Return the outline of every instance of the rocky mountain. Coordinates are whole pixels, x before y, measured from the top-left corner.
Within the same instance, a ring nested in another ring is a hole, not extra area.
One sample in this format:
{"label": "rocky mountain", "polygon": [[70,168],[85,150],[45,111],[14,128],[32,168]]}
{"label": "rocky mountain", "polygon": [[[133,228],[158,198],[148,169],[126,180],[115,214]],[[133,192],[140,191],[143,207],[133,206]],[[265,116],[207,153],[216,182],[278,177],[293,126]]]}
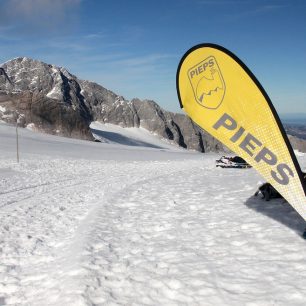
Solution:
{"label": "rocky mountain", "polygon": [[0,120],[12,123],[16,123],[16,116],[19,116],[19,125],[24,127],[33,123],[37,129],[54,134],[85,139],[93,139],[89,126],[92,121],[97,121],[119,125],[123,127],[142,127],[163,138],[171,140],[182,147],[203,152],[224,150],[223,145],[192,123],[190,119],[184,115],[165,111],[154,101],[134,99],[129,101],[95,83],[79,79],[64,68],[23,57],[14,59],[3,64],[0,69]]}
{"label": "rocky mountain", "polygon": [[[28,58],[22,57],[6,62],[0,66],[0,120],[15,124],[18,116],[18,124],[23,127],[30,124],[38,130],[53,134],[90,140],[94,140],[89,127],[91,121],[97,121],[119,125],[123,127],[142,127],[159,136],[172,141],[182,147],[202,152],[213,151],[229,151],[223,145],[197,126],[186,116],[165,111],[154,101],[134,99],[129,101],[96,83],[78,79],[64,68],[48,64]],[[294,138],[290,138],[294,147],[306,152],[306,141]]]}

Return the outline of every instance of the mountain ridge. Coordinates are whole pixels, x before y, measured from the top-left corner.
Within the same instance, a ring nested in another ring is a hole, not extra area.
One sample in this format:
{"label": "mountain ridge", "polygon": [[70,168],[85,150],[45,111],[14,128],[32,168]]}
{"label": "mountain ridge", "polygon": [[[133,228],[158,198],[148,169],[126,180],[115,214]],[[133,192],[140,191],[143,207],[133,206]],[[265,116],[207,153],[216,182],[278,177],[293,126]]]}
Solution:
{"label": "mountain ridge", "polygon": [[[130,101],[97,83],[80,79],[65,68],[26,57],[17,57],[0,65],[0,120],[14,124],[18,121],[19,126],[24,127],[30,124],[40,131],[61,136],[90,140],[94,140],[89,124],[94,121],[113,124],[123,127],[141,127],[160,137],[170,141],[184,148],[204,152],[229,151],[226,147],[191,121],[186,115],[167,111],[162,108],[153,100],[142,100],[135,98]],[[306,150],[306,143],[303,139],[298,141],[294,138],[290,138],[294,148]]]}
{"label": "mountain ridge", "polygon": [[17,57],[0,65],[12,82],[0,74],[0,104],[6,109],[5,113],[0,111],[0,118],[7,122],[16,122],[16,109],[22,114],[19,125],[24,126],[33,122],[38,129],[48,133],[91,140],[93,139],[89,128],[90,122],[95,121],[114,124],[124,127],[142,127],[162,138],[170,140],[182,147],[202,152],[211,151],[224,151],[225,147],[219,142],[197,126],[186,115],[165,111],[154,101],[135,98],[130,101],[94,82],[79,79],[65,68],[49,64],[25,57]]}

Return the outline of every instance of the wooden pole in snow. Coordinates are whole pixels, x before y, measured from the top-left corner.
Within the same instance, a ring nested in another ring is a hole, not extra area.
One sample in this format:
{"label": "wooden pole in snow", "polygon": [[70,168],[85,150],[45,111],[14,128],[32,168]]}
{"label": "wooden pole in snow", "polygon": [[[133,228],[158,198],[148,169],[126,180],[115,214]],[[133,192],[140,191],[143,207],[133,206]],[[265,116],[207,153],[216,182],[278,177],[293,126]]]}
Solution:
{"label": "wooden pole in snow", "polygon": [[16,151],[17,163],[19,163],[19,144],[18,129],[18,122],[19,116],[17,116],[16,123]]}

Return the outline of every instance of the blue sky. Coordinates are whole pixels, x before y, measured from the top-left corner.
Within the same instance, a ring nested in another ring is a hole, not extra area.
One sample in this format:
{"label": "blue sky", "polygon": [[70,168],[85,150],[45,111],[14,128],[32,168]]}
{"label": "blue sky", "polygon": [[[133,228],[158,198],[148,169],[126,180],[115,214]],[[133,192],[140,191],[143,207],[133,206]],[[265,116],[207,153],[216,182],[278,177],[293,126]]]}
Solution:
{"label": "blue sky", "polygon": [[18,56],[26,56],[59,66],[63,66],[80,78],[94,81],[128,99],[135,97],[154,100],[167,110],[180,112],[176,93],[175,80],[178,63],[185,52],[194,45],[206,42],[219,44],[233,52],[250,68],[266,90],[279,113],[306,113],[306,1],[300,0],[285,1],[279,0],[256,1],[240,0],[133,0],[12,0],[0,0],[0,63]]}

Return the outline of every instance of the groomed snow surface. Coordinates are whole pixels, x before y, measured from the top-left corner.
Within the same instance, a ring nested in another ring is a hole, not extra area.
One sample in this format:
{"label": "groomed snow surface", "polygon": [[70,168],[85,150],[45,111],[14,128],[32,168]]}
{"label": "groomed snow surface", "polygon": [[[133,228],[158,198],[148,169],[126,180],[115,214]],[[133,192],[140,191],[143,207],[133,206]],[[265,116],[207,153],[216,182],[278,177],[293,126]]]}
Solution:
{"label": "groomed snow surface", "polygon": [[[223,169],[215,167],[215,160],[221,155],[190,152],[162,143],[150,143],[150,137],[125,139],[126,134],[120,136],[120,131],[110,131],[109,127],[95,126],[96,133],[108,141],[97,143],[57,137],[19,129],[20,147],[20,164],[16,163],[14,128],[0,123],[0,305],[224,305],[306,305],[306,242],[300,237],[306,224],[290,206],[281,200],[264,201],[253,195],[258,185],[264,181],[253,169]],[[304,169],[306,161],[304,156],[298,156]]]}

